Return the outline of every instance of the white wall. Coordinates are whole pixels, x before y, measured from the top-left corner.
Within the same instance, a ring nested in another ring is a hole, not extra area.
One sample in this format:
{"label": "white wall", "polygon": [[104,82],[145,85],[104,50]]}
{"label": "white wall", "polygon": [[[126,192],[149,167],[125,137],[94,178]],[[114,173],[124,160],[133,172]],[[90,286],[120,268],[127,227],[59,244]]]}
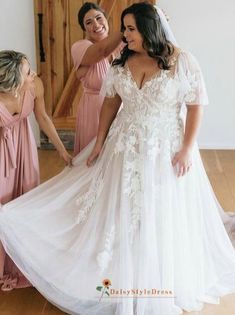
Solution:
{"label": "white wall", "polygon": [[[33,0],[0,0],[0,10],[1,14],[0,23],[0,50],[10,49],[20,51],[25,53],[28,57],[30,61],[32,69],[36,69],[35,44],[34,17]],[[37,144],[39,144],[39,130],[33,115],[30,118],[32,125]]]}
{"label": "white wall", "polygon": [[235,70],[234,62],[235,50],[235,21],[234,17],[235,7],[235,0],[226,0],[222,2],[221,0],[199,0],[195,1],[183,0],[174,1],[170,0],[159,0],[158,5],[170,16],[170,24],[174,32],[180,47],[184,49],[189,50],[196,56],[202,68],[206,83],[210,104],[205,110],[203,122],[199,138],[200,147],[205,148],[228,148],[235,149],[235,82],[234,78]]}

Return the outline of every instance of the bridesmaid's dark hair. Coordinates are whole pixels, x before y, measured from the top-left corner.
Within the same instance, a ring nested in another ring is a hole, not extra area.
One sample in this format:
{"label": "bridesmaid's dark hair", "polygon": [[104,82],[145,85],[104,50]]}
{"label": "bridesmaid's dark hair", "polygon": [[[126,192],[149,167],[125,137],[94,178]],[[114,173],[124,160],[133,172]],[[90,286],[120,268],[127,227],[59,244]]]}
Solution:
{"label": "bridesmaid's dark hair", "polygon": [[85,30],[84,21],[84,17],[88,11],[93,9],[101,12],[106,18],[106,14],[105,12],[100,6],[95,3],[89,2],[85,2],[80,9],[78,13],[78,20],[79,24],[84,32]]}
{"label": "bridesmaid's dark hair", "polygon": [[[152,5],[146,2],[142,2],[140,3],[136,3],[130,6],[123,11],[121,17],[121,31],[124,32],[125,30],[124,22],[124,18],[127,14],[131,14],[134,16],[138,31],[140,32],[143,38],[143,47],[147,52],[149,56],[156,59],[159,67],[161,69],[167,70],[170,69],[170,58],[174,51],[174,47],[172,43],[167,40],[161,21],[156,8]],[[136,52],[129,49],[127,44],[122,51],[120,58],[114,60],[112,65],[119,65],[124,66],[128,58]],[[122,41],[126,42],[125,37]]]}

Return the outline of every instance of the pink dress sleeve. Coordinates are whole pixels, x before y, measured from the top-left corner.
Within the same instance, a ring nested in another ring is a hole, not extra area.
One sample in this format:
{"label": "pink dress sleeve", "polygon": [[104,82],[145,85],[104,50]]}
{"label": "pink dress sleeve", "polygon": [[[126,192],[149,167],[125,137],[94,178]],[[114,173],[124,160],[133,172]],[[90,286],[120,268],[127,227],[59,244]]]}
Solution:
{"label": "pink dress sleeve", "polygon": [[93,43],[91,41],[84,39],[86,40],[81,40],[76,42],[72,45],[71,52],[74,65],[75,69],[77,70],[80,66],[82,60],[84,56],[86,51]]}

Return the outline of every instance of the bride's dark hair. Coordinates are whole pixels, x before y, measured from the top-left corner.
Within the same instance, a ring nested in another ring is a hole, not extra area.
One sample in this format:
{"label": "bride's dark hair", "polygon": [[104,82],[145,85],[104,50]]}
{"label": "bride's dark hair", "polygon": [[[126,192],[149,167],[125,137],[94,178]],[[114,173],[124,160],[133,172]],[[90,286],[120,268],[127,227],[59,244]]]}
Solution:
{"label": "bride's dark hair", "polygon": [[[130,6],[123,11],[121,17],[121,30],[123,33],[125,29],[124,22],[124,18],[127,14],[131,14],[134,16],[138,31],[140,32],[143,38],[143,47],[147,52],[149,56],[156,59],[159,67],[161,69],[167,70],[170,69],[170,65],[169,60],[174,51],[174,47],[171,42],[167,40],[164,30],[162,26],[161,21],[156,8],[152,5],[146,2],[142,2],[140,3],[136,3]],[[128,58],[136,52],[129,49],[127,44],[122,51],[120,58],[114,60],[112,65],[119,65],[124,66]],[[122,41],[126,42],[125,37]]]}

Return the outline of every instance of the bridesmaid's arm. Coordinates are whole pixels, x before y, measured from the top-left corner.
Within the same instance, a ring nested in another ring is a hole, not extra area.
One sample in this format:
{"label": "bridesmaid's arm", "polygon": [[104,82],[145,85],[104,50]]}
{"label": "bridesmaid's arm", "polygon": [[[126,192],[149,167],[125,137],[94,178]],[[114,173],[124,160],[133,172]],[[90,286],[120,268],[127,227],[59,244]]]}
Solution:
{"label": "bridesmaid's arm", "polygon": [[121,32],[114,32],[106,38],[102,40],[99,42],[95,43],[88,47],[83,58],[81,62],[81,66],[90,66],[109,56],[117,47],[121,44],[123,35]]}
{"label": "bridesmaid's arm", "polygon": [[110,127],[112,123],[115,118],[118,111],[122,102],[121,98],[117,93],[114,98],[108,98],[106,97],[101,110],[99,124],[98,133],[95,145],[87,161],[87,166],[91,166],[93,162],[97,159],[105,141],[107,135]]}
{"label": "bridesmaid's arm", "polygon": [[45,108],[44,94],[44,90],[42,82],[40,78],[36,76],[34,80],[35,84],[35,89],[36,95],[34,109],[34,113],[37,121],[40,127],[43,131],[46,134],[57,150],[62,158],[63,158],[66,164],[70,166],[72,165],[72,158],[66,150],[56,131],[55,127],[50,118],[47,114]]}

